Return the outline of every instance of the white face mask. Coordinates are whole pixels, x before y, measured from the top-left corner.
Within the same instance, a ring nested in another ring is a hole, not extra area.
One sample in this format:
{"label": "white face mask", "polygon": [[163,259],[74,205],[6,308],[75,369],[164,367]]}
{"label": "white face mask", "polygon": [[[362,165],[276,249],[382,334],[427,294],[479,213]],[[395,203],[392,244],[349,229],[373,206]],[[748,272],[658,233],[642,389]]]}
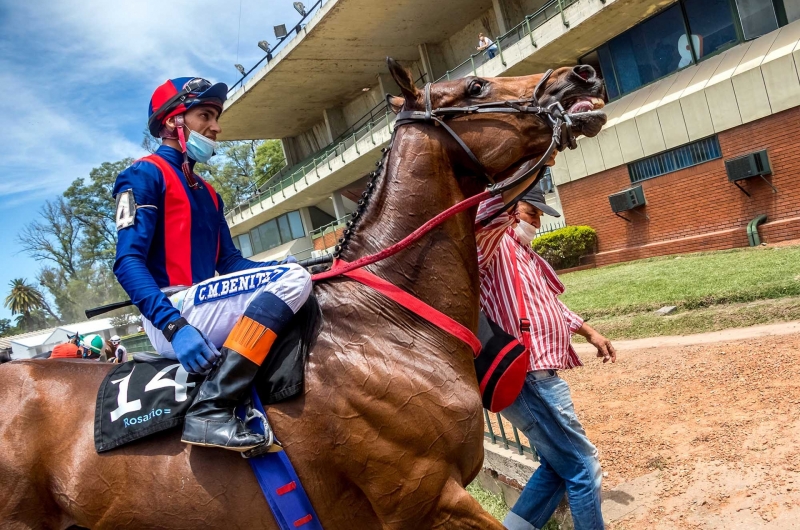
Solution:
{"label": "white face mask", "polygon": [[519,220],[521,221],[514,228],[515,232],[521,240],[525,243],[529,244],[536,236],[537,228],[523,220]]}

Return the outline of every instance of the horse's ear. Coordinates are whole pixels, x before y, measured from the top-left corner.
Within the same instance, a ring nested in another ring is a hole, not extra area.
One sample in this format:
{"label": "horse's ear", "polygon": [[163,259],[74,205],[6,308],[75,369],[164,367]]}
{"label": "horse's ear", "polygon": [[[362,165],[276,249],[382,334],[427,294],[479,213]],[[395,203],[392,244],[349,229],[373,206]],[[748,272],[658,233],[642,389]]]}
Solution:
{"label": "horse's ear", "polygon": [[406,101],[415,101],[420,93],[419,89],[415,85],[409,70],[405,68],[392,58],[387,57],[387,63],[390,73],[397,84],[400,88],[403,96],[404,96]]}
{"label": "horse's ear", "polygon": [[394,114],[398,114],[402,109],[405,102],[405,99],[401,97],[392,95],[387,93],[386,96],[386,101],[389,107]]}

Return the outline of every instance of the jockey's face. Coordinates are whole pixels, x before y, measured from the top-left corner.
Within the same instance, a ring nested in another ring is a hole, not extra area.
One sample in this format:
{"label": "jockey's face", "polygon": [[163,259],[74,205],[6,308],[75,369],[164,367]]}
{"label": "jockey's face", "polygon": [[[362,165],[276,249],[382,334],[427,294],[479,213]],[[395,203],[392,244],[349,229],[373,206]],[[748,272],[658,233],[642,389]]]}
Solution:
{"label": "jockey's face", "polygon": [[216,141],[217,135],[222,132],[218,122],[220,112],[217,107],[210,105],[201,105],[192,108],[184,114],[184,123],[190,131],[194,131],[212,140]]}

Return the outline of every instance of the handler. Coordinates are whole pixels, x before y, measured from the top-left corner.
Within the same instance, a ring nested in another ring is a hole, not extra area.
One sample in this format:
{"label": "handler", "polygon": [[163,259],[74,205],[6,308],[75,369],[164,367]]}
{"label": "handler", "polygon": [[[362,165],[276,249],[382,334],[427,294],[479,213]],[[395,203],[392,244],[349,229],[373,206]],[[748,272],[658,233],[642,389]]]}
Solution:
{"label": "handler", "polygon": [[[213,446],[243,452],[264,444],[267,437],[249,430],[234,414],[280,331],[305,302],[311,290],[310,275],[296,263],[258,262],[244,259],[234,245],[224,215],[223,201],[211,186],[193,172],[195,162],[207,162],[214,153],[217,135],[222,132],[217,121],[228,92],[226,84],[188,77],[168,80],[156,89],[149,104],[149,132],[163,142],[155,154],[139,160],[118,175],[114,188],[118,242],[114,269],[117,279],[141,312],[146,333],[160,355],[178,360],[189,373],[209,372],[185,418],[182,442],[204,446]],[[180,291],[169,298],[161,290]]]}
{"label": "handler", "polygon": [[506,332],[517,337],[529,352],[529,372],[521,392],[514,403],[501,412],[505,417],[526,434],[540,458],[539,466],[503,523],[509,530],[527,530],[542,528],[549,520],[566,492],[576,530],[598,530],[604,528],[601,510],[601,469],[596,448],[589,440],[575,413],[567,383],[558,376],[558,370],[569,369],[582,364],[570,342],[572,333],[580,334],[596,347],[603,362],[616,361],[616,353],[611,343],[565,306],[558,298],[565,288],[549,264],[530,248],[543,213],[557,217],[561,215],[546,204],[543,193],[537,188],[527,193],[517,205],[513,215],[501,214],[485,227],[480,224],[504,206],[502,195],[488,200],[480,205],[476,222],[482,310]]}

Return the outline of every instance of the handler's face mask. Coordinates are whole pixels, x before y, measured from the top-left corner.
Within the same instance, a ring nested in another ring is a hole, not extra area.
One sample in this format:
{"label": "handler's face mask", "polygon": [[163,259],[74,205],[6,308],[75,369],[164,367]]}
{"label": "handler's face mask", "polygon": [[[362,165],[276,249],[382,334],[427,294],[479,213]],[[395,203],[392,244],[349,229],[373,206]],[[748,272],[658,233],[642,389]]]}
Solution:
{"label": "handler's face mask", "polygon": [[529,244],[536,236],[537,228],[523,220],[520,221],[514,229],[519,238],[525,243]]}
{"label": "handler's face mask", "polygon": [[205,163],[215,154],[215,150],[218,143],[210,139],[195,131],[191,130],[186,141],[186,149],[189,156],[198,162]]}

